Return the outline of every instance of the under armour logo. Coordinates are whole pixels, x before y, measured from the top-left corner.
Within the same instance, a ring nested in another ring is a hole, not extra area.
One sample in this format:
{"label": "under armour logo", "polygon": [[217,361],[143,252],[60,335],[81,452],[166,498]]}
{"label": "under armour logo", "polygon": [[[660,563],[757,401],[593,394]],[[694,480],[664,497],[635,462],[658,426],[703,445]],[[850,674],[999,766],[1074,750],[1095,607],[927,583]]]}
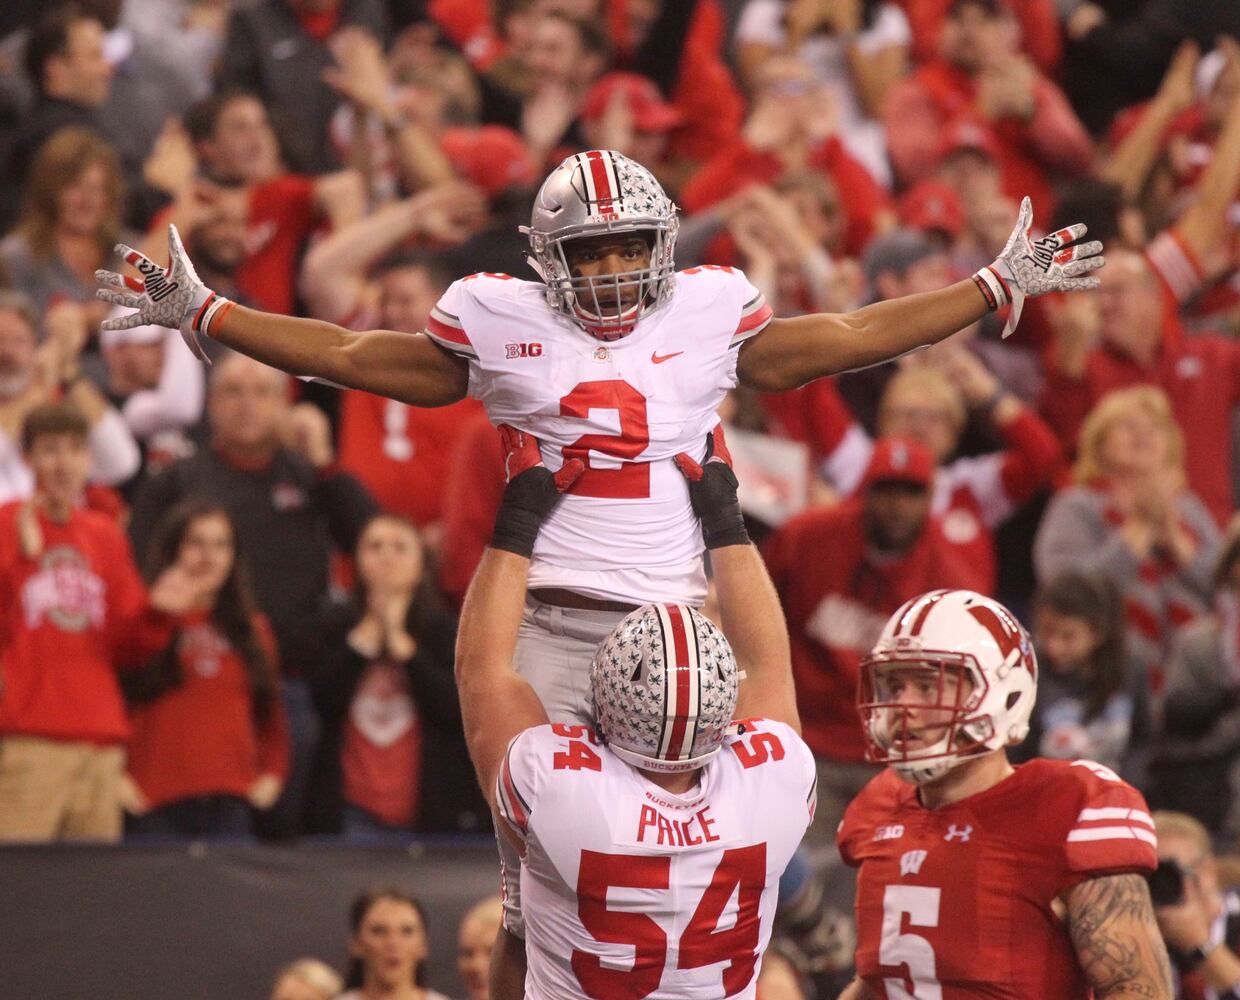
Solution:
{"label": "under armour logo", "polygon": [[958,839],[965,842],[969,841],[972,830],[972,826],[966,824],[963,828],[959,828],[954,824],[950,824],[948,832],[944,835],[944,840],[949,842]]}
{"label": "under armour logo", "polygon": [[900,873],[903,877],[912,874],[918,874],[927,856],[927,851],[923,850],[911,850],[902,855],[899,862]]}

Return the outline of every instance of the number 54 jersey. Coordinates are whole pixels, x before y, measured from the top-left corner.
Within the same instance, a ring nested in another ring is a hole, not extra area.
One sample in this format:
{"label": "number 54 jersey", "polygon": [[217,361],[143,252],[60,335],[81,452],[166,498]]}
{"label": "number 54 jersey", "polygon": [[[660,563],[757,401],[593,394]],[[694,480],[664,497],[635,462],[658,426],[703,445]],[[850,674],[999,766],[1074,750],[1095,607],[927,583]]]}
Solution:
{"label": "number 54 jersey", "polygon": [[874,778],[848,807],[836,838],[843,859],[858,868],[856,971],[878,996],[891,1000],[1085,1000],[1093,994],[1076,957],[1057,899],[1083,880],[1112,874],[1152,871],[1158,863],[1153,823],[1142,795],[1107,768],[1092,762],[1034,759],[992,788],[941,809],[927,810],[920,805],[916,788],[887,769]]}
{"label": "number 54 jersey", "polygon": [[683,795],[666,792],[599,744],[586,726],[558,724],[527,729],[512,742],[497,782],[497,808],[524,845],[521,888],[528,968],[525,994],[528,1000],[604,1000],[753,998],[761,956],[770,938],[779,879],[811,819],[814,806],[815,768],[811,752],[790,726],[766,720],[747,720],[743,735],[728,737],[722,750],[703,769],[698,786]]}
{"label": "number 54 jersey", "polygon": [[759,293],[738,270],[708,267],[679,272],[671,299],[641,319],[629,336],[603,343],[546,306],[545,285],[490,273],[455,281],[433,310],[425,332],[435,343],[469,361],[469,394],[482,401],[493,424],[508,423],[541,439],[545,463],[555,471],[568,458],[581,458],[587,468],[541,530],[534,550],[529,582],[531,587],[564,587],[595,596],[638,604],[661,600],[700,606],[706,596],[700,528],[690,508],[686,484],[671,458],[682,451],[701,459],[707,434],[720,422],[716,411],[735,382],[738,347],[768,324],[772,313]]}

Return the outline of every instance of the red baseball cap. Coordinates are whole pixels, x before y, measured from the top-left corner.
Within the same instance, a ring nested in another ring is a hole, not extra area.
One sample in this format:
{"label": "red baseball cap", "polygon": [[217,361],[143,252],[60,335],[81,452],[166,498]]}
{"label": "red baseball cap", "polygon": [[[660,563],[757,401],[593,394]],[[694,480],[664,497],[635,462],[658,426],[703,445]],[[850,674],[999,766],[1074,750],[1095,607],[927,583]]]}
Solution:
{"label": "red baseball cap", "polygon": [[978,151],[990,159],[996,161],[1001,157],[997,140],[990,129],[974,121],[963,120],[955,123],[946,130],[939,152],[939,162],[959,151]]}
{"label": "red baseball cap", "polygon": [[624,96],[636,128],[643,132],[665,132],[682,123],[683,116],[673,105],[665,101],[655,83],[645,76],[627,72],[612,72],[599,79],[588,92],[584,100],[580,116],[583,120],[592,121],[602,117],[617,91]]}
{"label": "red baseball cap", "polygon": [[955,190],[943,182],[931,179],[923,181],[912,188],[900,199],[898,206],[899,218],[904,226],[926,232],[941,231],[954,241],[964,229],[965,221],[963,205]]}
{"label": "red baseball cap", "polygon": [[478,127],[463,127],[446,129],[441,138],[441,147],[457,172],[493,197],[513,188],[533,184],[537,179],[537,165],[522,138],[514,130],[498,125],[486,125]]}
{"label": "red baseball cap", "polygon": [[881,482],[906,482],[929,488],[935,473],[935,460],[927,447],[911,439],[887,437],[876,442],[863,482],[866,487]]}

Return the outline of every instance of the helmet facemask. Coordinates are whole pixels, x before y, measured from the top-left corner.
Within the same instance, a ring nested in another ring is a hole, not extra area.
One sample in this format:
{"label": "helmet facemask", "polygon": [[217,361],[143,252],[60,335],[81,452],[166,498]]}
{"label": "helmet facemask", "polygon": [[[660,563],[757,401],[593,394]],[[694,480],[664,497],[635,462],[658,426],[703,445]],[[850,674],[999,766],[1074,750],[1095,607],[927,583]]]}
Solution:
{"label": "helmet facemask", "polygon": [[[530,227],[521,227],[530,240],[530,263],[547,285],[547,304],[600,340],[611,341],[627,335],[643,315],[669,299],[674,287],[674,248],[679,225],[675,207],[647,169],[614,151],[592,151],[570,157],[545,181],[537,197]],[[594,277],[573,277],[565,247],[573,241],[601,236],[622,236],[635,233],[645,238],[651,254],[648,266],[624,273]],[[603,185],[611,197],[600,197],[597,174],[601,171],[611,182]],[[622,310],[613,304],[628,298],[629,302]]]}
{"label": "helmet facemask", "polygon": [[990,716],[979,712],[988,691],[988,683],[975,658],[968,654],[936,652],[925,658],[896,653],[875,653],[861,662],[859,707],[865,732],[868,736],[867,759],[891,766],[904,780],[921,784],[938,779],[968,759],[986,752],[994,734]]}

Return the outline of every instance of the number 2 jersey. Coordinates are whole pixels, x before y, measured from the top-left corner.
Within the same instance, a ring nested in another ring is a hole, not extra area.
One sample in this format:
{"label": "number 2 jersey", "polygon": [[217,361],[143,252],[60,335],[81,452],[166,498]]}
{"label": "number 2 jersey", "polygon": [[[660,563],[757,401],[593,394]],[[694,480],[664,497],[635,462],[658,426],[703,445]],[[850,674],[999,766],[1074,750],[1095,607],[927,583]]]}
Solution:
{"label": "number 2 jersey", "polygon": [[773,315],[761,295],[738,270],[706,266],[678,273],[670,300],[640,319],[632,333],[618,340],[603,343],[548,307],[544,284],[484,273],[454,282],[431,313],[426,333],[440,346],[469,361],[469,394],[483,403],[493,424],[508,423],[541,439],[546,465],[557,470],[568,456],[580,458],[588,468],[539,532],[530,569],[529,587],[561,587],[598,597],[640,604],[659,600],[701,606],[706,593],[700,528],[689,503],[686,483],[671,459],[681,451],[701,459],[707,434],[720,422],[716,411],[735,382],[738,347],[768,324]]}
{"label": "number 2 jersey", "polygon": [[848,807],[836,838],[844,861],[859,868],[856,901],[858,973],[878,996],[892,1000],[1085,1000],[1092,994],[1054,901],[1074,885],[1093,877],[1154,870],[1158,861],[1153,823],[1142,795],[1108,769],[1092,762],[1034,759],[992,788],[941,809],[927,810],[920,805],[916,788],[888,769],[877,775]]}
{"label": "number 2 jersey", "polygon": [[497,807],[524,845],[520,887],[526,934],[527,1000],[675,998],[685,1000],[753,997],[760,959],[770,937],[780,878],[812,818],[816,772],[810,750],[789,726],[768,720],[748,720],[743,735],[728,737],[722,750],[704,767],[697,787],[683,794],[668,793],[598,744],[585,726],[545,725],[524,731],[512,742],[497,781]]}

